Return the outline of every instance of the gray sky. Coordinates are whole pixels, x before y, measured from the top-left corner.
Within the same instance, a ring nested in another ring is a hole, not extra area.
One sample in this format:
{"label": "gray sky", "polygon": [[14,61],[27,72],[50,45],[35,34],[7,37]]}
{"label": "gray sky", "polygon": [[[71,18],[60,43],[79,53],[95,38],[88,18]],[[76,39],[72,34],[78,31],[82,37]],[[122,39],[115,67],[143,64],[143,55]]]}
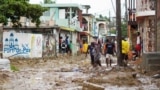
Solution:
{"label": "gray sky", "polygon": [[[57,3],[75,3],[83,5],[89,5],[92,7],[89,9],[89,13],[93,14],[94,15],[98,15],[98,17],[101,13],[103,16],[107,16],[108,18],[109,14],[109,10],[110,12],[110,16],[113,17],[115,16],[115,14],[114,10],[116,9],[115,2],[117,0],[56,0]],[[123,16],[125,11],[124,1],[126,0],[121,0],[121,5],[122,9],[121,9],[122,11],[121,12]],[[30,0],[30,3],[36,4],[34,3],[39,4],[41,2],[43,2],[43,0]],[[112,3],[113,1],[113,5],[112,7]]]}

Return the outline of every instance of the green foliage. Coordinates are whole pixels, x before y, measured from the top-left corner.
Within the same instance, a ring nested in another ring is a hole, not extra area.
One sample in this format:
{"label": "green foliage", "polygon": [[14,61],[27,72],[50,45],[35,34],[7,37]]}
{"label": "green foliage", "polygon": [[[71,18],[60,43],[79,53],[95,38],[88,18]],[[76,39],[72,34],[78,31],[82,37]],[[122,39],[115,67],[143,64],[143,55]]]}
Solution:
{"label": "green foliage", "polygon": [[116,30],[112,29],[109,31],[111,34],[116,34]]}
{"label": "green foliage", "polygon": [[28,0],[0,0],[0,23],[4,23],[2,24],[6,25],[8,21],[8,19],[11,19],[12,24],[13,22],[13,27],[21,27],[21,23],[19,21],[21,16],[27,17],[28,18],[32,20],[32,22],[35,22],[38,27],[40,23],[40,19],[39,21],[40,16],[42,16],[43,12],[47,10],[48,9],[44,8],[39,5],[34,4],[30,4],[26,1]]}
{"label": "green foliage", "polygon": [[100,13],[99,18],[103,18],[103,17]]}
{"label": "green foliage", "polygon": [[127,24],[126,23],[122,23],[121,26],[121,32],[122,36],[127,37]]}
{"label": "green foliage", "polygon": [[100,17],[96,19],[99,20],[103,20],[110,21],[108,17],[107,19],[107,16],[104,16],[100,14],[99,16]]}
{"label": "green foliage", "polygon": [[50,4],[55,3],[55,1],[49,0],[44,0],[45,5],[46,4]]}
{"label": "green foliage", "polygon": [[10,66],[10,67],[12,71],[19,71],[19,69],[13,65]]}

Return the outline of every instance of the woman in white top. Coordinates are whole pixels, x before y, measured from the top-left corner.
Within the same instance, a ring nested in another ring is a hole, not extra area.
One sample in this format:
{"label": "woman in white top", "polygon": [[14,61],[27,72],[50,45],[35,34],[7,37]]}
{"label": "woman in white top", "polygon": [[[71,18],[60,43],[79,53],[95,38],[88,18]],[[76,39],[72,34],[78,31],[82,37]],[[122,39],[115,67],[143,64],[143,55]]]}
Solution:
{"label": "woman in white top", "polygon": [[135,48],[138,55],[138,57],[140,57],[141,45],[141,41],[140,32],[137,32],[137,36],[136,47]]}

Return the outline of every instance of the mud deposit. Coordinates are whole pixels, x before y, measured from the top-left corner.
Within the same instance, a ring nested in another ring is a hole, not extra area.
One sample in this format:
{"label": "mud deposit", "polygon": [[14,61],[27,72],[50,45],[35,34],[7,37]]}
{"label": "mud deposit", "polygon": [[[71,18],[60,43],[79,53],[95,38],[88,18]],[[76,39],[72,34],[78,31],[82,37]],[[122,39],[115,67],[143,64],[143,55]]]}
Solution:
{"label": "mud deposit", "polygon": [[[119,68],[115,66],[111,68],[112,67],[107,67],[104,65],[101,67],[93,68],[90,64],[90,59],[88,58],[84,58],[82,54],[81,56],[71,57],[67,56],[63,56],[58,58],[38,59],[27,60],[21,59],[13,59],[9,61],[11,61],[11,65],[12,65],[18,70],[8,71],[0,71],[0,90],[129,90],[159,90],[160,88],[160,79],[154,79],[150,76],[153,74],[148,75],[141,73],[136,70],[129,67],[125,68],[121,67],[122,68]],[[136,77],[133,77],[134,73],[136,73]]]}

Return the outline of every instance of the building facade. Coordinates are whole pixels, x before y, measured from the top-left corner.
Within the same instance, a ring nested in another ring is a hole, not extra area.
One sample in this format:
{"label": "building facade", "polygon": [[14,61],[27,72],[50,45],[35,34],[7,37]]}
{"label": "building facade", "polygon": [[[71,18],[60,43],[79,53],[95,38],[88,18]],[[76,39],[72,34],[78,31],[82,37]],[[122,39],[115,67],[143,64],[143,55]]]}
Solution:
{"label": "building facade", "polygon": [[155,37],[156,39],[155,20],[155,0],[137,0],[136,3],[136,17],[138,25],[138,31],[140,32],[142,39],[142,44],[143,42],[142,47],[143,47],[142,50],[143,53],[150,52],[154,52],[155,50],[156,45],[155,43],[156,41]]}
{"label": "building facade", "polygon": [[[72,41],[73,45],[74,48],[78,48],[78,43],[77,43],[80,37],[79,32],[83,31],[82,30],[82,6],[77,4],[42,4],[43,7],[46,7],[50,9],[48,11],[44,12],[43,16],[40,17],[42,18],[40,18],[42,22],[42,24],[40,25],[49,26],[56,25],[60,27],[60,30],[57,34],[58,39],[61,39],[62,37],[62,41],[65,40],[66,36],[70,37],[69,38],[69,41]],[[75,49],[73,49],[73,53],[75,53],[78,51]],[[61,44],[60,40],[57,40],[59,45]],[[60,49],[60,46],[57,48]]]}
{"label": "building facade", "polygon": [[157,29],[156,32],[157,30],[156,38],[157,36],[156,40],[157,44],[156,42],[157,48],[157,52],[159,52],[160,50],[160,46],[159,48],[160,44],[160,12],[159,14],[160,8],[160,0],[157,0],[157,3],[156,1],[157,5],[156,9],[157,7],[156,12],[156,17],[157,27],[156,25]]}
{"label": "building facade", "polygon": [[109,22],[106,21],[108,20],[100,19],[96,19],[96,26],[97,28],[96,29],[97,33],[96,34],[98,35],[99,39],[100,39],[104,42],[106,38],[106,36],[111,35],[109,26]]}
{"label": "building facade", "polygon": [[93,28],[95,23],[93,22],[95,22],[94,19],[95,17],[91,14],[82,14],[83,18],[82,16],[82,32],[80,32],[80,37],[82,41],[87,41],[85,42],[89,43],[93,40],[91,40],[92,38],[91,37],[93,36],[94,32],[94,28]]}

